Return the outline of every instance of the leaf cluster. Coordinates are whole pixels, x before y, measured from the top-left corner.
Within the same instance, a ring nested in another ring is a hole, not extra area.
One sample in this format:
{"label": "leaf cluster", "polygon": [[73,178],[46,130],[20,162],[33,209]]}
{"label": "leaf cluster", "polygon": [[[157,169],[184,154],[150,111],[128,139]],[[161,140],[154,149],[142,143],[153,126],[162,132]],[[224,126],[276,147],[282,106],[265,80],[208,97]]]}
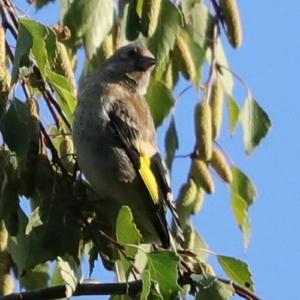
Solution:
{"label": "leaf cluster", "polygon": [[[176,299],[185,294],[194,295],[195,299],[228,299],[235,293],[242,297],[253,296],[254,284],[247,264],[238,259],[216,254],[208,248],[204,240],[192,224],[191,216],[200,212],[207,193],[214,192],[214,169],[220,178],[230,187],[231,203],[236,221],[244,236],[244,245],[248,244],[251,232],[248,211],[257,196],[254,183],[241,169],[228,162],[228,156],[217,147],[217,140],[223,126],[223,100],[226,99],[230,131],[233,136],[238,125],[242,125],[246,152],[251,155],[272,126],[269,117],[254,98],[249,88],[229,67],[220,37],[224,28],[232,45],[229,29],[240,34],[240,30],[228,25],[228,12],[224,12],[219,1],[212,1],[212,8],[201,1],[183,0],[177,5],[168,0],[129,0],[123,1],[103,0],[91,0],[61,1],[60,25],[47,26],[32,19],[19,18],[12,0],[0,0],[0,11],[2,18],[2,26],[0,30],[0,128],[2,139],[0,151],[0,220],[7,235],[7,244],[1,253],[9,254],[10,260],[2,273],[8,275],[11,269],[26,290],[65,284],[65,296],[70,298],[83,278],[80,263],[84,257],[88,257],[90,265],[90,276],[99,254],[106,268],[111,269],[113,265],[119,281],[142,280],[142,290],[138,292],[140,299]],[[196,142],[189,156],[191,166],[187,181],[183,185],[176,201],[176,205],[186,241],[175,240],[177,251],[155,249],[150,245],[141,244],[141,237],[128,207],[121,207],[115,229],[107,227],[109,215],[101,209],[101,195],[96,195],[82,177],[78,168],[72,138],[73,113],[76,105],[77,83],[74,75],[77,70],[78,49],[83,48],[85,52],[85,65],[81,77],[101,65],[106,58],[129,41],[144,43],[159,60],[147,94],[147,99],[156,127],[167,119],[169,123],[165,139],[167,166],[171,169],[180,141],[176,127],[176,110],[179,99],[187,89],[194,88],[199,96],[195,109],[195,132]],[[247,98],[242,105],[237,102],[233,94],[233,87],[236,82],[241,82],[247,89]],[[210,253],[214,256],[232,282],[218,278],[208,260]],[[174,89],[182,76],[191,84],[178,96],[174,97]],[[53,0],[31,1],[38,10]],[[50,263],[56,266],[54,274],[50,276]],[[233,45],[242,43],[239,35]],[[112,297],[129,298],[125,295]]]}

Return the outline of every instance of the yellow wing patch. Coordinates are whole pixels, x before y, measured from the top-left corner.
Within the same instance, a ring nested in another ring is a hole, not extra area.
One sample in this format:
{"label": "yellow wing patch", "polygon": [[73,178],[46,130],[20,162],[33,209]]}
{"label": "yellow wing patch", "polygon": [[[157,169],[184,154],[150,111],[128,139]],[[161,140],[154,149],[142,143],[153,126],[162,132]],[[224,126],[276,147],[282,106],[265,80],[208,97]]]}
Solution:
{"label": "yellow wing patch", "polygon": [[140,164],[139,173],[147,188],[154,203],[157,204],[159,203],[160,195],[160,190],[158,185],[157,180],[151,169],[151,159],[147,156],[140,156]]}

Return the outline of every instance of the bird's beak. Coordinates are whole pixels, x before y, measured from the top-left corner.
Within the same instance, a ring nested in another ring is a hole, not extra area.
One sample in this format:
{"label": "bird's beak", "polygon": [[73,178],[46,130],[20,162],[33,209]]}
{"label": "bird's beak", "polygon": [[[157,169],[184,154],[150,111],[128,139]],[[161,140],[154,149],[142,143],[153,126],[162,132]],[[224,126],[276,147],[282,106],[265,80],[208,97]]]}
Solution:
{"label": "bird's beak", "polygon": [[143,71],[145,71],[152,66],[154,66],[156,63],[156,59],[153,57],[148,56],[144,56],[140,59],[139,63],[140,67]]}

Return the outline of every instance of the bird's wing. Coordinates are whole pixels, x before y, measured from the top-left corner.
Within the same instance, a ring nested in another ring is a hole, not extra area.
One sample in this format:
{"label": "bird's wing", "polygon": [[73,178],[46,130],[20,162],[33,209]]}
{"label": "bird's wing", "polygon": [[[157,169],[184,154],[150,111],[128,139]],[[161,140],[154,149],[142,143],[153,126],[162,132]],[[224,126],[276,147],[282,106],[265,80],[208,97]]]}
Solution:
{"label": "bird's wing", "polygon": [[149,205],[152,209],[154,213],[154,219],[153,224],[162,242],[164,247],[168,248],[170,244],[170,239],[168,226],[165,215],[162,198],[164,198],[162,186],[163,182],[160,176],[156,176],[159,172],[159,168],[153,166],[154,158],[141,153],[139,149],[139,143],[140,133],[136,126],[136,122],[133,115],[129,113],[127,108],[122,101],[115,101],[113,104],[113,108],[108,111],[109,118],[116,133],[122,142],[125,150],[132,163],[140,176],[152,201]]}

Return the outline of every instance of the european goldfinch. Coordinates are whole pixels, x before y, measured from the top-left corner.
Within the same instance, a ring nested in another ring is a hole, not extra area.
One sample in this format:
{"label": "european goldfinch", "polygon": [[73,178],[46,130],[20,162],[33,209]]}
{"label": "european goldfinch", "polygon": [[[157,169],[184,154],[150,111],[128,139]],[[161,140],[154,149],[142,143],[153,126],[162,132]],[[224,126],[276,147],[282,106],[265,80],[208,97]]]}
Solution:
{"label": "european goldfinch", "polygon": [[139,45],[131,44],[121,48],[95,71],[86,77],[79,88],[78,105],[75,114],[73,134],[79,165],[86,178],[99,196],[104,200],[100,207],[107,215],[106,221],[113,228],[119,211],[122,205],[128,205],[131,209],[134,220],[143,237],[144,242],[160,244],[167,249],[170,245],[170,236],[164,208],[168,206],[175,215],[172,203],[172,196],[168,174],[158,150],[154,123],[145,96],[156,61],[149,49]]}

